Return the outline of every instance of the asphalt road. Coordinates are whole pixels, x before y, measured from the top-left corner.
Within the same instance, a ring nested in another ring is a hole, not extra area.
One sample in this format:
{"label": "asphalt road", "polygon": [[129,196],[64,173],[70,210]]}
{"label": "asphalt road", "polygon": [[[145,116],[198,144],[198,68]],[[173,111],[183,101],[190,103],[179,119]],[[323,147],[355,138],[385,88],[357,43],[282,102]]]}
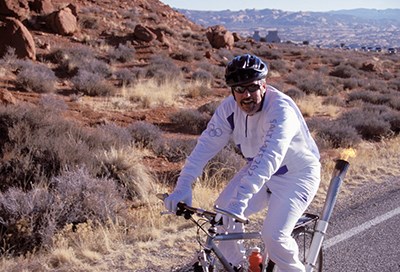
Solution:
{"label": "asphalt road", "polygon": [[365,185],[354,191],[353,195],[344,201],[338,201],[332,215],[325,240],[324,259],[323,272],[340,272],[344,271],[355,272],[365,272],[369,271],[380,272],[400,272],[400,178],[397,177],[378,184],[374,182]]}

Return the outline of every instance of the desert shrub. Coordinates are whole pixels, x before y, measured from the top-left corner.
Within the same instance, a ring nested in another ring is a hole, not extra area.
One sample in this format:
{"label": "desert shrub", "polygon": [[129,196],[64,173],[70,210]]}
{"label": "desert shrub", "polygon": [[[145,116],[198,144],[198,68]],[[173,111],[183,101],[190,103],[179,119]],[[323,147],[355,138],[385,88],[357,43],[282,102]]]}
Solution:
{"label": "desert shrub", "polygon": [[366,90],[364,91],[355,91],[351,93],[348,94],[348,100],[350,101],[359,100],[364,102],[367,103],[378,105],[386,105],[396,110],[400,110],[400,98],[397,91],[393,91],[379,92]]}
{"label": "desert shrub", "polygon": [[32,251],[37,247],[41,246],[42,242],[48,242],[51,238],[56,228],[56,223],[49,208],[53,206],[54,202],[53,197],[46,188],[35,188],[29,191],[25,191],[18,188],[11,188],[5,192],[0,192],[0,238],[2,241],[0,248],[0,253],[7,252],[12,255],[17,255]]}
{"label": "desert shrub", "polygon": [[110,49],[109,53],[109,57],[113,60],[119,61],[123,63],[131,61],[134,57],[135,53],[136,52],[134,48],[129,46],[128,44],[124,45],[125,44],[120,44],[115,48]]}
{"label": "desert shrub", "polygon": [[180,50],[178,51],[180,52],[174,52],[170,54],[171,58],[173,59],[182,61],[187,62],[192,62],[194,58],[194,55],[192,51],[184,49]]}
{"label": "desert shrub", "polygon": [[146,68],[146,76],[149,78],[153,78],[160,84],[164,83],[169,80],[179,79],[181,77],[181,73],[179,67],[174,64],[170,58],[158,55],[156,56],[151,57],[149,61],[150,63]]}
{"label": "desert shrub", "polygon": [[400,91],[400,76],[399,78],[395,78],[390,80],[388,83],[388,88],[396,91]]}
{"label": "desert shrub", "polygon": [[226,146],[209,161],[206,165],[202,174],[202,178],[208,182],[207,186],[214,188],[221,188],[227,182],[232,179],[235,174],[245,165],[245,161],[239,151],[236,147],[233,142],[231,142]]}
{"label": "desert shrub", "polygon": [[305,69],[308,63],[300,60],[296,60],[294,64],[294,68],[299,69]]}
{"label": "desert shrub", "polygon": [[358,79],[354,78],[347,78],[343,80],[343,89],[347,89],[351,90],[357,88],[359,86],[359,82]]}
{"label": "desert shrub", "polygon": [[286,83],[294,85],[297,85],[299,81],[303,78],[307,77],[309,74],[310,73],[302,70],[297,70],[288,74],[286,78]]}
{"label": "desert shrub", "polygon": [[161,141],[159,141],[159,144],[153,146],[153,150],[157,156],[164,157],[170,162],[179,162],[185,160],[194,148],[196,144],[196,140],[192,139],[164,139]]}
{"label": "desert shrub", "polygon": [[[269,61],[274,60],[278,60],[282,59],[282,53],[276,50],[272,49],[268,46],[267,45],[263,45],[258,48],[254,49],[254,54],[261,58],[265,59],[263,60],[269,60],[265,63],[269,63]],[[280,64],[275,65],[278,67],[282,65]]]}
{"label": "desert shrub", "polygon": [[85,71],[94,74],[99,75],[104,77],[108,77],[112,75],[111,69],[109,65],[103,61],[95,58],[91,59],[87,59],[78,64],[77,69],[78,67],[78,72]]}
{"label": "desert shrub", "polygon": [[26,253],[42,247],[50,247],[56,233],[69,224],[74,225],[85,222],[93,222],[99,224],[105,224],[110,220],[114,221],[125,212],[126,207],[122,197],[123,191],[117,187],[115,181],[108,179],[92,178],[88,172],[82,169],[78,169],[74,171],[67,171],[61,175],[52,178],[49,186],[36,185],[30,190],[26,191],[19,188],[11,188],[4,192],[0,192],[0,237],[2,241],[0,252],[6,252],[17,255]]}
{"label": "desert shrub", "polygon": [[328,74],[331,76],[342,78],[353,78],[358,77],[359,73],[355,68],[350,65],[344,64],[339,64],[338,66],[334,68],[335,69]]}
{"label": "desert shrub", "polygon": [[216,78],[224,79],[225,73],[225,67],[220,66],[211,64],[209,62],[203,61],[198,64],[199,69],[210,72],[212,75],[213,76]]}
{"label": "desert shrub", "polygon": [[342,148],[355,147],[361,142],[361,138],[356,129],[345,122],[338,120],[326,121],[328,120],[317,118],[312,118],[307,121],[310,131],[313,131],[315,135],[315,139],[319,147],[328,149],[331,148]]}
{"label": "desert shrub", "polygon": [[124,68],[114,72],[114,75],[116,79],[120,81],[120,86],[125,86],[133,84],[137,79],[130,69],[126,68]]}
{"label": "desert shrub", "polygon": [[151,147],[153,146],[161,140],[163,136],[163,134],[162,130],[158,127],[148,122],[144,121],[137,121],[139,122],[135,122],[128,126],[128,130],[133,138],[136,145],[140,147]]}
{"label": "desert shrub", "polygon": [[104,77],[99,74],[94,73],[84,70],[78,72],[78,74],[71,79],[72,83],[73,83],[76,90],[81,92],[86,95],[91,96],[106,96],[113,95],[116,91],[116,89],[106,81]]}
{"label": "desert shrub", "polygon": [[134,67],[129,69],[127,68],[123,68],[115,71],[114,73],[114,77],[119,81],[119,85],[122,86],[129,86],[133,85],[138,82],[139,82],[140,79],[145,78],[145,74],[146,72],[143,68],[139,67]]}
{"label": "desert shrub", "polygon": [[346,103],[341,97],[337,96],[331,96],[324,98],[324,99],[322,103],[324,105],[330,105],[342,107],[345,107]]}
{"label": "desert shrub", "polygon": [[400,111],[400,96],[394,92],[391,93],[387,95],[391,96],[390,97],[389,102],[388,100],[388,105],[392,108],[396,110]]}
{"label": "desert shrub", "polygon": [[[189,83],[185,85],[184,89],[187,97],[194,98],[199,97],[203,97],[211,94],[213,91],[210,86],[211,86],[211,82],[204,81],[199,78],[196,80],[192,81]],[[198,77],[197,74],[196,77]]]}
{"label": "desert shrub", "polygon": [[78,21],[81,28],[90,29],[98,29],[99,27],[99,18],[91,15],[85,15],[81,14],[83,15],[79,16],[79,21]]}
{"label": "desert shrub", "polygon": [[202,51],[196,50],[193,52],[193,56],[195,60],[200,61],[204,58],[204,53]]}
{"label": "desert shrub", "polygon": [[219,105],[220,105],[221,101],[211,101],[199,107],[198,108],[197,110],[201,113],[205,113],[211,116],[212,116]]}
{"label": "desert shrub", "polygon": [[41,95],[39,102],[39,105],[48,110],[51,112],[58,113],[62,112],[68,109],[68,106],[64,100],[63,100],[58,96],[54,94],[44,94],[46,95]]}
{"label": "desert shrub", "polygon": [[210,119],[209,115],[204,113],[200,113],[198,110],[192,109],[184,109],[172,114],[171,114],[170,118],[172,123],[179,127],[182,131],[187,133],[194,134],[199,134],[206,128],[207,124]]}
{"label": "desert shrub", "polygon": [[392,134],[391,127],[390,123],[385,119],[383,114],[389,111],[389,107],[365,107],[364,107],[351,110],[342,114],[338,119],[340,122],[344,122],[351,126],[355,128],[362,138],[366,140],[379,141],[384,138],[389,136]]}
{"label": "desert shrub", "polygon": [[110,143],[114,147],[121,148],[125,146],[129,146],[134,140],[131,134],[129,129],[124,127],[119,126],[114,123],[105,123],[107,124],[103,124],[96,127],[96,133],[100,134],[103,142]]}
{"label": "desert shrub", "polygon": [[314,94],[320,96],[325,96],[330,95],[334,92],[334,88],[328,83],[324,82],[324,81],[323,77],[319,74],[313,74],[302,78],[296,79],[296,86],[305,93],[308,94]]}
{"label": "desert shrub", "polygon": [[368,81],[368,85],[367,85],[364,87],[368,90],[379,92],[385,92],[388,90],[388,86],[386,82],[386,81],[383,80],[371,79]]}
{"label": "desert shrub", "polygon": [[134,206],[142,205],[149,197],[149,195],[152,190],[152,185],[154,182],[146,167],[142,166],[142,156],[136,147],[130,146],[132,147],[125,147],[117,149],[113,148],[98,153],[97,158],[101,164],[101,169],[97,174],[97,176],[114,180],[120,185],[119,188],[123,188],[126,193],[127,198],[133,201]]}
{"label": "desert shrub", "polygon": [[286,91],[283,92],[292,98],[292,99],[297,100],[303,99],[306,95],[303,91],[298,89],[299,88],[291,88]]}
{"label": "desert shrub", "polygon": [[40,93],[50,93],[55,91],[57,80],[57,78],[52,70],[46,66],[42,64],[36,64],[31,61],[23,61],[25,62],[20,62],[21,64],[20,70],[17,76],[17,84],[27,90]]}
{"label": "desert shrub", "polygon": [[25,61],[19,59],[15,53],[15,48],[9,47],[7,47],[7,49],[5,53],[1,56],[0,61],[0,67],[4,68],[8,70],[12,70],[12,71],[16,70],[20,67],[20,63]]}
{"label": "desert shrub", "polygon": [[11,187],[17,187],[28,190],[35,184],[48,182],[51,177],[59,175],[63,169],[84,166],[93,173],[97,172],[100,167],[99,163],[95,156],[98,150],[108,150],[112,147],[119,147],[130,143],[131,136],[110,125],[92,129],[85,129],[76,123],[62,118],[59,109],[47,106],[38,107],[22,105],[11,107],[0,107],[0,153],[2,161],[0,165],[0,191],[4,191]]}
{"label": "desert shrub", "polygon": [[169,139],[164,137],[163,132],[160,128],[150,123],[143,121],[132,123],[128,128],[131,134],[134,139],[135,145],[139,147],[144,147],[149,149],[153,151],[157,156],[164,157],[169,161],[173,162],[177,162],[185,159],[192,150],[195,144],[195,140],[177,139]]}
{"label": "desert shrub", "polygon": [[129,69],[127,68],[123,68],[114,72],[114,77],[115,75],[116,79],[120,81],[120,86],[129,86],[133,85],[146,76],[145,74],[145,70],[143,68],[139,67],[134,67]]}
{"label": "desert shrub", "polygon": [[81,68],[81,64],[87,60],[94,59],[95,55],[93,51],[90,47],[79,46],[72,48],[60,48],[56,49],[49,53],[46,57],[49,61],[58,65],[57,69],[55,71],[58,77],[72,76],[76,74],[80,66]]}
{"label": "desert shrub", "polygon": [[288,72],[288,68],[285,61],[284,61],[280,59],[275,59],[277,60],[271,59],[268,63],[269,67],[268,68],[272,71],[280,72],[280,73],[284,74]]}
{"label": "desert shrub", "polygon": [[193,80],[200,81],[206,84],[211,84],[213,80],[213,77],[211,73],[207,71],[200,69],[199,69],[194,72],[193,71],[192,78]]}
{"label": "desert shrub", "polygon": [[390,97],[384,94],[375,91],[365,90],[358,90],[352,92],[348,94],[348,99],[349,101],[360,100],[367,103],[375,104],[382,105],[380,104],[385,104],[390,101]]}
{"label": "desert shrub", "polygon": [[115,221],[125,208],[124,196],[125,192],[123,188],[117,186],[115,180],[103,178],[96,178],[83,168],[79,168],[75,170],[64,172],[60,175],[52,178],[51,183],[51,188],[50,192],[54,194],[57,198],[57,205],[59,205],[57,213],[57,221],[60,228],[70,223],[82,223],[90,220],[105,224],[109,220]]}
{"label": "desert shrub", "polygon": [[156,29],[156,30],[166,34],[172,37],[173,37],[177,34],[176,33],[172,28],[171,30],[171,27],[166,24],[159,24]]}

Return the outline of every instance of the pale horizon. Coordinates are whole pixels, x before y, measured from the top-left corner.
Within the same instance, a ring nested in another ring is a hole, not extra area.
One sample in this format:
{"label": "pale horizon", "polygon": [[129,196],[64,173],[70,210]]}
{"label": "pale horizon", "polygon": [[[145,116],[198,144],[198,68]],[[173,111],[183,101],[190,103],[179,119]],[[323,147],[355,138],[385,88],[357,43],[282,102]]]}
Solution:
{"label": "pale horizon", "polygon": [[321,11],[321,12],[337,10],[342,10],[357,9],[361,8],[382,10],[389,9],[400,9],[400,0],[387,0],[383,1],[375,0],[356,0],[358,1],[341,0],[324,2],[319,0],[309,0],[297,1],[285,0],[277,1],[255,0],[246,1],[240,0],[222,0],[216,1],[204,0],[200,1],[196,0],[161,0],[161,2],[173,8],[180,9],[211,11],[229,10],[234,11],[249,9],[277,9],[285,11],[311,11],[316,12]]}

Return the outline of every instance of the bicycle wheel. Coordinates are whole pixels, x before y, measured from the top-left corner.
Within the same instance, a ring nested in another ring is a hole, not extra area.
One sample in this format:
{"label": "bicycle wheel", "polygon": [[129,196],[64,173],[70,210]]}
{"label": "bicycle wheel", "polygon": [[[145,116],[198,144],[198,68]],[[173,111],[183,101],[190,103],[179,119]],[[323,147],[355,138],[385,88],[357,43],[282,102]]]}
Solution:
{"label": "bicycle wheel", "polygon": [[[301,228],[299,229],[294,231],[293,236],[297,243],[299,248],[299,257],[301,262],[305,263],[311,244],[313,236],[313,231],[306,228]],[[319,252],[314,269],[314,271],[322,272],[323,260],[323,255],[322,248]]]}

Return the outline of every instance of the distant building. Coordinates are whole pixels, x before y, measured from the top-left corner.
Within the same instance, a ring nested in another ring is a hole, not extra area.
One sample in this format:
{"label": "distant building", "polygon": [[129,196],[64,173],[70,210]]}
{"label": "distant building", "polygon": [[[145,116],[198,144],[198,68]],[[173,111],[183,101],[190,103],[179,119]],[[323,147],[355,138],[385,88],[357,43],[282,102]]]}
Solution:
{"label": "distant building", "polygon": [[278,35],[278,31],[276,30],[272,30],[274,31],[268,31],[268,35],[267,33],[265,40],[266,38],[266,42],[271,43],[280,43],[281,41],[281,40]]}
{"label": "distant building", "polygon": [[261,38],[259,34],[259,31],[254,31],[254,33],[252,37],[255,41],[260,41]]}

